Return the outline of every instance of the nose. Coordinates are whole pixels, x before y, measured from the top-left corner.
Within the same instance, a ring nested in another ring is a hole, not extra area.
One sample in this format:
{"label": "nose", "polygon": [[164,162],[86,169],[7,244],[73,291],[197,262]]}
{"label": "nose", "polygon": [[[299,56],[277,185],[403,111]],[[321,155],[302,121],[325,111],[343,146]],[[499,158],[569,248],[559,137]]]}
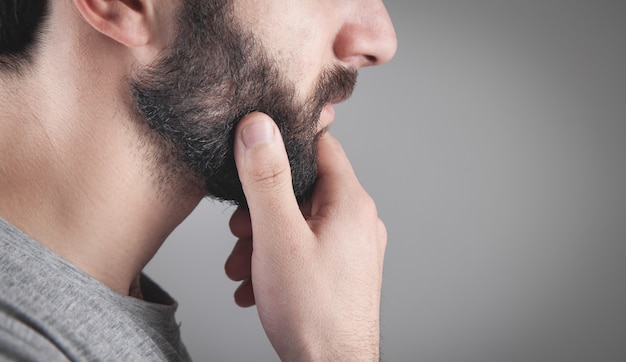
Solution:
{"label": "nose", "polygon": [[382,64],[388,62],[395,54],[397,47],[397,40],[395,31],[387,10],[381,0],[355,1],[356,7],[351,11],[351,15],[343,25],[335,38],[334,53],[341,61],[355,68]]}

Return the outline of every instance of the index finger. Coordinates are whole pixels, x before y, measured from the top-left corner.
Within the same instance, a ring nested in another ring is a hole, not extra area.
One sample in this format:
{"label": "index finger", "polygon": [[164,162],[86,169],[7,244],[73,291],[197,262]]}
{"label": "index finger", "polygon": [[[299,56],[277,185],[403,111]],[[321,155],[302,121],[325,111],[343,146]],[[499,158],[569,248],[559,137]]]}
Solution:
{"label": "index finger", "polygon": [[327,132],[319,139],[318,146],[318,177],[312,202],[312,214],[317,214],[322,206],[330,204],[334,204],[345,201],[353,197],[356,190],[362,189],[350,162],[341,145],[337,139]]}

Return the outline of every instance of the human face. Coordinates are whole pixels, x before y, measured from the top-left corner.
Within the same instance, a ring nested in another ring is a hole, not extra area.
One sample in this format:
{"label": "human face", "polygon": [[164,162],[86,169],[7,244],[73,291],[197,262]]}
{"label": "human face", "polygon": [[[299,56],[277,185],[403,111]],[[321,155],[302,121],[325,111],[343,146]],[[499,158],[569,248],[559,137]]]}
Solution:
{"label": "human face", "polygon": [[[179,20],[179,32],[171,48],[163,58],[136,73],[131,82],[134,102],[139,116],[158,136],[159,154],[153,158],[160,169],[159,180],[166,183],[185,177],[190,171],[204,181],[207,195],[245,205],[245,200],[238,177],[233,154],[233,133],[239,119],[251,111],[262,111],[274,119],[283,135],[292,170],[292,177],[295,195],[301,200],[310,192],[316,177],[316,143],[320,134],[333,120],[332,104],[347,98],[355,86],[357,66],[349,66],[336,62],[303,72],[303,64],[313,64],[307,61],[294,64],[294,53],[283,58],[286,48],[266,45],[277,39],[269,32],[256,33],[261,28],[253,26],[236,5],[242,5],[237,0],[229,4],[225,1],[185,0]],[[298,76],[314,72],[314,76]]]}
{"label": "human face", "polygon": [[[356,70],[362,67],[381,64],[390,60],[395,53],[397,44],[396,37],[391,21],[381,0],[231,0],[239,23],[262,39],[269,53],[276,55],[276,60],[286,76],[293,81],[300,97],[309,96],[322,70],[336,66]],[[327,107],[320,122],[325,127],[333,121],[334,114],[331,107]]]}

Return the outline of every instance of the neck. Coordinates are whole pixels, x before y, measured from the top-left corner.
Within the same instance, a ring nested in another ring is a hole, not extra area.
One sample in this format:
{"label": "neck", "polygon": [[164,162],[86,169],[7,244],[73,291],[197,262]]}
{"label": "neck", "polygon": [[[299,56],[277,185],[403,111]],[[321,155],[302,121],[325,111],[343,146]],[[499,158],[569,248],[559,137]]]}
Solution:
{"label": "neck", "polygon": [[[82,84],[66,78],[61,90],[58,84],[45,80],[56,71],[43,66],[40,72],[24,75],[19,80],[0,78],[0,97],[4,104],[0,111],[0,216],[16,226],[30,236],[114,290],[124,294],[131,294],[140,273],[170,233],[195,207],[203,196],[202,187],[191,179],[163,184],[157,166],[151,160],[156,151],[147,130],[125,112],[116,87],[95,95],[80,91]],[[102,104],[102,100],[111,100],[111,104]]]}

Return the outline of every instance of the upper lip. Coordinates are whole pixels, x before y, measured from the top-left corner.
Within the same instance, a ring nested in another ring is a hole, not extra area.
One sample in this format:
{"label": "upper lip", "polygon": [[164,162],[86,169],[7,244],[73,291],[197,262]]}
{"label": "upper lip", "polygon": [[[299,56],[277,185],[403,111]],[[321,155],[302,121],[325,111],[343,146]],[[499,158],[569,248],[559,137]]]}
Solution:
{"label": "upper lip", "polygon": [[349,98],[347,97],[339,97],[334,99],[329,103],[334,104],[338,104],[343,102],[347,100]]}

